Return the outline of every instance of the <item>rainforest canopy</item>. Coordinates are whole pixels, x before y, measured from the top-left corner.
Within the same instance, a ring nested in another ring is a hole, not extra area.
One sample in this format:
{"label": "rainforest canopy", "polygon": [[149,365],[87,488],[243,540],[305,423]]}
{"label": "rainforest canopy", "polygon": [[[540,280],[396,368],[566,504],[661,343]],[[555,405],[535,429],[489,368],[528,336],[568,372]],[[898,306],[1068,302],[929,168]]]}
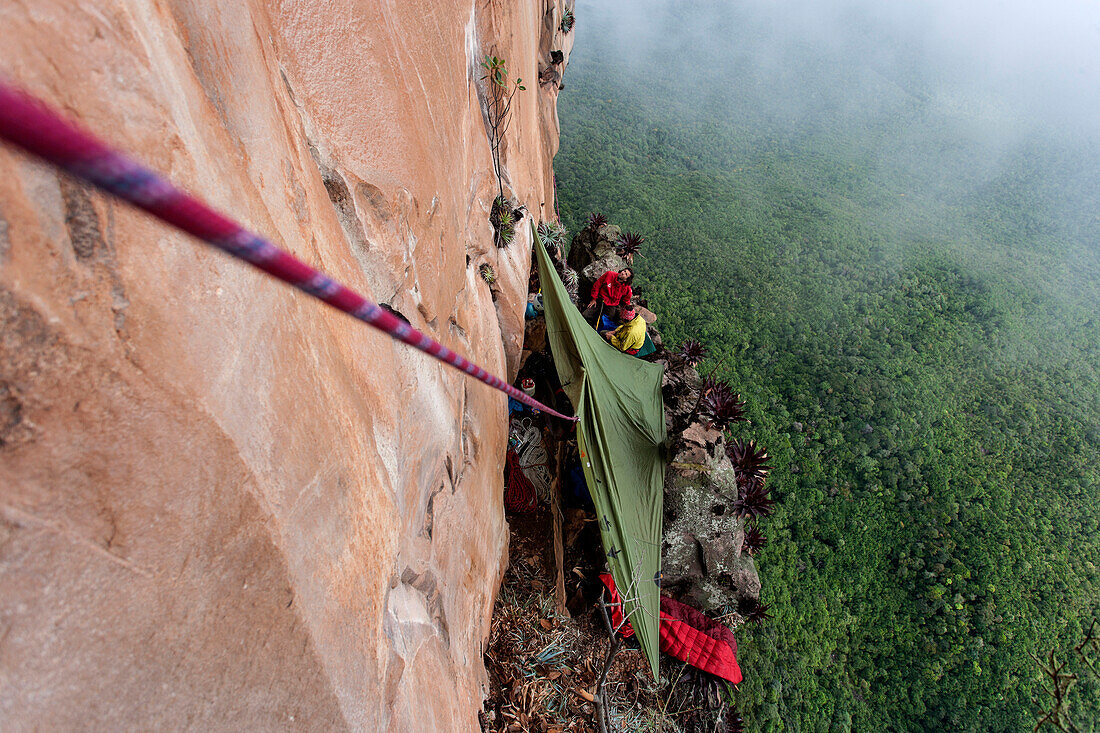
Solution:
{"label": "rainforest canopy", "polygon": [[571,301],[532,224],[544,303],[548,337],[559,379],[579,418],[577,437],[580,460],[598,516],[604,548],[612,575],[624,601],[624,607],[656,679],[658,666],[659,590],[666,429],[661,386],[664,369],[616,350],[588,324]]}

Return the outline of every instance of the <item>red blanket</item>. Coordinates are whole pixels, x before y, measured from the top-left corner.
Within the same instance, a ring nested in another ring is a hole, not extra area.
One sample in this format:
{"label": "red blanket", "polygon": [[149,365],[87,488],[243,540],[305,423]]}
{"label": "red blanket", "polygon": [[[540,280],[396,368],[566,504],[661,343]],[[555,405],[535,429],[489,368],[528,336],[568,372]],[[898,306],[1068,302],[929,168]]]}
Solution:
{"label": "red blanket", "polygon": [[[743,677],[736,658],[736,642],[732,631],[725,626],[707,617],[696,609],[667,597],[661,597],[661,604],[659,632],[661,650],[684,662],[736,684],[740,683]],[[605,573],[599,577],[609,591],[612,602],[610,606],[613,626],[625,637],[633,635],[634,631],[629,622],[623,618],[622,608],[614,581],[610,575]]]}

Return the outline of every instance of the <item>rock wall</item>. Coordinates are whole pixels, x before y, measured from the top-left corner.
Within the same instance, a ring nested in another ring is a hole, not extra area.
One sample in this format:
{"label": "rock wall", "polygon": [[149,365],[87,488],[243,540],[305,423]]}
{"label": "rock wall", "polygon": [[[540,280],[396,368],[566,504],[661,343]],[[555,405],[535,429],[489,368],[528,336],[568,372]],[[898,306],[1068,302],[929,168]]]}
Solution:
{"label": "rock wall", "polygon": [[[428,731],[475,730],[485,679],[481,653],[508,546],[501,496],[507,405],[499,394],[25,157],[0,147],[0,719],[5,730],[181,728]],[[556,86],[535,83],[552,49],[570,50],[557,27],[565,0],[318,0],[218,3],[195,0],[44,0],[0,4],[0,73],[274,241],[405,315],[414,325],[497,373],[512,373],[520,350],[531,241],[525,225],[509,250],[495,250],[487,214],[496,189],[479,98],[479,58],[491,50],[529,83],[516,99],[504,156],[510,192],[535,215],[553,208],[552,159],[557,147]],[[476,274],[483,261],[496,268],[495,294]]]}

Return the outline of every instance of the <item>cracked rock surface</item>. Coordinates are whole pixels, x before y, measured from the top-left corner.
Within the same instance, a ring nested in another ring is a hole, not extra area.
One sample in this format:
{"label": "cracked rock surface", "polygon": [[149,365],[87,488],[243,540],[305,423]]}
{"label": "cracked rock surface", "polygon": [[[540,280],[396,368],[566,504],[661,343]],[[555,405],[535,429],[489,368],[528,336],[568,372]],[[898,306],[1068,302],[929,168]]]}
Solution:
{"label": "cracked rock surface", "polygon": [[[663,587],[667,593],[708,613],[723,615],[735,610],[742,601],[759,601],[761,584],[752,557],[742,550],[744,522],[733,515],[732,506],[738,495],[736,470],[726,455],[723,434],[696,417],[682,432],[675,456],[666,476],[664,533],[662,552]],[[701,381],[694,369],[673,365],[665,379],[666,409],[670,425],[677,426],[689,420]]]}

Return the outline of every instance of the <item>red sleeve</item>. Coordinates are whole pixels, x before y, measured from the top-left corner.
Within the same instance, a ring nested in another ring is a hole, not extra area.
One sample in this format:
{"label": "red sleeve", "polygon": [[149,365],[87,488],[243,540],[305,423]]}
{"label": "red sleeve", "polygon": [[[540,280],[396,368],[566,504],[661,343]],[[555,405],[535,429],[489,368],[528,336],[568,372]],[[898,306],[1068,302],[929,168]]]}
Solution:
{"label": "red sleeve", "polygon": [[620,305],[623,307],[629,307],[631,303],[633,295],[631,285],[626,285],[624,293],[624,300],[620,301]]}
{"label": "red sleeve", "polygon": [[608,276],[613,274],[617,277],[617,273],[613,273],[612,270],[604,273],[593,285],[591,293],[591,299],[596,300],[603,285],[609,281],[609,277]]}

